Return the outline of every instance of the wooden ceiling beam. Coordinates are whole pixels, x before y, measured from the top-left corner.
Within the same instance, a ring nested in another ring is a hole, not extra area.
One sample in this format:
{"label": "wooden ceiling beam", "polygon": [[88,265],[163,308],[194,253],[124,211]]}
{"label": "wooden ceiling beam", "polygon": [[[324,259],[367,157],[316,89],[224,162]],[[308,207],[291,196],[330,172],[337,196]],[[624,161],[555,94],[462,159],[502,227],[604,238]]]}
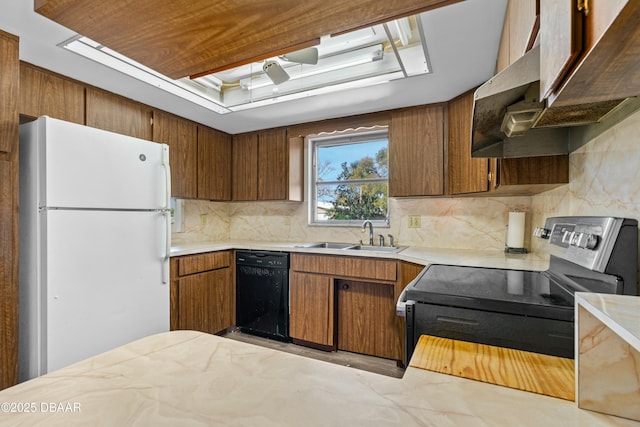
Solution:
{"label": "wooden ceiling beam", "polygon": [[164,0],[34,0],[34,8],[36,12],[70,29],[174,79],[226,69],[296,50],[316,43],[321,36],[345,32],[455,3],[462,0],[248,0],[190,0],[186,1]]}

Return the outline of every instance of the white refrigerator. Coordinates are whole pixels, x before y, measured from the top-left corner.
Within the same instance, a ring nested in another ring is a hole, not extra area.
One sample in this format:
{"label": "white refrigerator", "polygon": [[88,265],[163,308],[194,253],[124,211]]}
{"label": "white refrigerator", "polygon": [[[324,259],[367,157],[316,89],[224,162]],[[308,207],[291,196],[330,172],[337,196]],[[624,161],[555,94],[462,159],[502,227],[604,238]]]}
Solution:
{"label": "white refrigerator", "polygon": [[168,146],[42,116],[33,122],[20,125],[20,181],[19,328],[19,380],[23,381],[49,372],[145,336],[169,330],[170,176]]}

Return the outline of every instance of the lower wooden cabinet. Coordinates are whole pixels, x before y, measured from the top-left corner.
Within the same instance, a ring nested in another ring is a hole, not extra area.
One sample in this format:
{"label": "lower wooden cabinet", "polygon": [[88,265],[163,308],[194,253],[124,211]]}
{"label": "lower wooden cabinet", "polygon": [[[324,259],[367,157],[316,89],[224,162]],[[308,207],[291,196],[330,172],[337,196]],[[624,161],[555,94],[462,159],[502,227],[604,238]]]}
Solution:
{"label": "lower wooden cabinet", "polygon": [[397,360],[402,360],[404,334],[401,322],[394,311],[401,277],[398,273],[398,264],[397,260],[326,255],[292,254],[291,259],[290,290],[290,333],[295,343],[331,350],[343,350]]}
{"label": "lower wooden cabinet", "polygon": [[232,255],[231,251],[223,251],[172,258],[171,263],[171,330],[184,329],[195,330],[213,334],[221,332],[234,324],[235,312],[235,297],[233,275]]}
{"label": "lower wooden cabinet", "polygon": [[335,298],[333,281],[329,276],[294,272],[290,273],[290,336],[295,340],[302,341],[306,344],[315,344],[321,347],[335,347]]}
{"label": "lower wooden cabinet", "polygon": [[397,317],[395,309],[394,284],[386,284],[337,279],[336,284],[338,299],[337,307],[338,339],[338,349],[358,353],[398,360],[402,359],[402,336],[397,333]]}

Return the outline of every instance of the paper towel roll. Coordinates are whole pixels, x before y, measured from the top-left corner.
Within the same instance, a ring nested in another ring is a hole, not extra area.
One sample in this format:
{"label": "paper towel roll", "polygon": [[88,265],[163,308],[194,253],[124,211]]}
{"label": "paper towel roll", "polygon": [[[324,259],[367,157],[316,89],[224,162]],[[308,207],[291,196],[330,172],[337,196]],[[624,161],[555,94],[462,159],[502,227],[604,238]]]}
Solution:
{"label": "paper towel roll", "polygon": [[523,248],[524,246],[525,217],[525,212],[519,212],[509,212],[509,218],[507,238],[507,247],[512,248]]}

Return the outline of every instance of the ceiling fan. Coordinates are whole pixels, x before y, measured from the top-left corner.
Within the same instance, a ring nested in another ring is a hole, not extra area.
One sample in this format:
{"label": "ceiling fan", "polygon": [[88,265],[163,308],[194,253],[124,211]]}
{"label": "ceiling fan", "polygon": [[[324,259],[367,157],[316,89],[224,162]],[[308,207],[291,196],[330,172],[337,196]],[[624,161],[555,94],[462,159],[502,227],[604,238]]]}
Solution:
{"label": "ceiling fan", "polygon": [[[318,63],[318,49],[315,47],[311,47],[300,50],[279,56],[279,59],[287,62],[291,62],[314,65]],[[277,85],[289,80],[290,76],[283,68],[278,61],[272,59],[266,61],[263,65],[263,70],[267,76],[271,79],[274,84]]]}

